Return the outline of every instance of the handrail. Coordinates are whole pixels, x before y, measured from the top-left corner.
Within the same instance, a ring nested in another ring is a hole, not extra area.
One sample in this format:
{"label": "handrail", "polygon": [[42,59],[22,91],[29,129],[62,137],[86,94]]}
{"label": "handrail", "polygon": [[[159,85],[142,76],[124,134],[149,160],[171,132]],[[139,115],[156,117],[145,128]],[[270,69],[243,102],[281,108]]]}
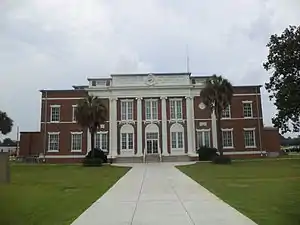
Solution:
{"label": "handrail", "polygon": [[146,148],[144,148],[143,157],[143,163],[146,163]]}

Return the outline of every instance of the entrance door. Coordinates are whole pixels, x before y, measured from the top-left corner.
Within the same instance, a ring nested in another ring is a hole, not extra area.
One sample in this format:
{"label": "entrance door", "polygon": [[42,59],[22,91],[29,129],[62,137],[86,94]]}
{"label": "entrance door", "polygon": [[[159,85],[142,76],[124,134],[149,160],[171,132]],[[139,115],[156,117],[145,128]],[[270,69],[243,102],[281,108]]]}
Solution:
{"label": "entrance door", "polygon": [[154,154],[158,153],[158,133],[156,132],[147,132],[146,135],[146,150],[147,154]]}

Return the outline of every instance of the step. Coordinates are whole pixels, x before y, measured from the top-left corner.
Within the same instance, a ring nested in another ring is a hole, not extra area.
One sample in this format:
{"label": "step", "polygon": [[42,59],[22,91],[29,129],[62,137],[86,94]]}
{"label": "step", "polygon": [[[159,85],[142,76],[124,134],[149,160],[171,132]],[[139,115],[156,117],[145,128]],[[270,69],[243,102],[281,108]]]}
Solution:
{"label": "step", "polygon": [[149,154],[145,156],[145,160],[147,163],[156,162],[160,162],[160,159],[159,154]]}

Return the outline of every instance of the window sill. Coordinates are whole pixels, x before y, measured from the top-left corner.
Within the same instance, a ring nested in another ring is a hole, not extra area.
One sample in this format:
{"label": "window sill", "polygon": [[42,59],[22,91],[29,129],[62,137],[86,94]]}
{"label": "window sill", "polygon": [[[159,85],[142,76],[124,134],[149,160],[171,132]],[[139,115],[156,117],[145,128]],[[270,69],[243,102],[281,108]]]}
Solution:
{"label": "window sill", "polygon": [[60,151],[58,150],[47,150],[48,153],[58,153]]}
{"label": "window sill", "polygon": [[253,119],[254,117],[253,116],[247,117],[244,116],[243,118],[246,119]]}
{"label": "window sill", "polygon": [[81,150],[71,150],[72,153],[81,153],[83,151]]}
{"label": "window sill", "polygon": [[50,121],[50,123],[60,123],[60,121]]}
{"label": "window sill", "polygon": [[234,147],[233,146],[229,146],[227,147],[223,147],[223,149],[234,149]]}
{"label": "window sill", "polygon": [[246,149],[253,149],[257,148],[257,146],[245,146]]}

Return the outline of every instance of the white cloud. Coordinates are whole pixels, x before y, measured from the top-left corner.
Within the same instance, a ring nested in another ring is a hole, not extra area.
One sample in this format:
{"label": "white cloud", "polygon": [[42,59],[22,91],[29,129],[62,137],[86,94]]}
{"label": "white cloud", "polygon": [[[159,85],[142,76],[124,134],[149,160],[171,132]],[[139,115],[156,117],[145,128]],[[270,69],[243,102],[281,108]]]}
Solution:
{"label": "white cloud", "polygon": [[[282,1],[278,0],[246,0],[210,1],[152,0],[129,0],[125,1],[117,0],[88,0],[84,1],[78,0],[28,0],[26,1],[1,1],[0,6],[0,62],[1,93],[0,108],[6,112],[15,120],[15,124],[20,126],[21,130],[35,130],[39,128],[40,98],[38,90],[45,88],[69,88],[73,84],[85,84],[87,77],[107,76],[111,73],[118,72],[147,72],[151,71],[168,72],[181,72],[186,70],[185,59],[186,43],[189,47],[191,69],[193,73],[208,74],[217,73],[226,76],[235,84],[264,84],[268,79],[268,74],[262,69],[262,62],[266,59],[267,53],[266,44],[271,34],[280,32],[290,24],[298,25],[300,18],[298,11],[300,4],[297,0]],[[275,111],[273,106],[268,101],[267,95],[264,91],[263,102],[265,123],[270,124],[271,118]],[[16,136],[14,131],[10,136]]]}

